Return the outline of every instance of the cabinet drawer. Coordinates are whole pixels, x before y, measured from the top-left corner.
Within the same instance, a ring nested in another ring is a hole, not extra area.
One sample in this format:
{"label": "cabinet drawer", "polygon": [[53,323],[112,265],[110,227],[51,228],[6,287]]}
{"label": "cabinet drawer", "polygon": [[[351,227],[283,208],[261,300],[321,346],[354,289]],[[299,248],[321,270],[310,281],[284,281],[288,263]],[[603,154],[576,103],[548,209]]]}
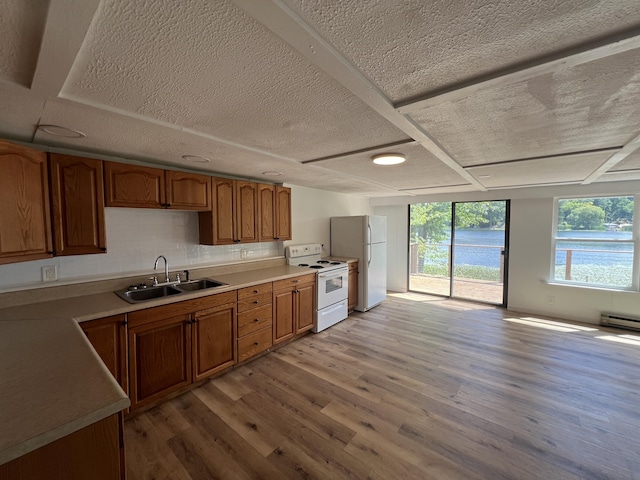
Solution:
{"label": "cabinet drawer", "polygon": [[310,283],[314,282],[316,278],[316,274],[314,273],[312,274],[304,275],[283,280],[277,281],[273,283],[273,287],[274,291],[289,289],[293,287],[298,286],[305,283]]}
{"label": "cabinet drawer", "polygon": [[244,288],[238,290],[238,300],[244,300],[252,298],[259,295],[272,292],[272,282],[262,284]]}
{"label": "cabinet drawer", "polygon": [[238,340],[238,354],[239,356],[238,361],[240,362],[249,358],[271,347],[272,345],[272,329],[269,327],[246,336]]}
{"label": "cabinet drawer", "polygon": [[252,298],[243,300],[238,302],[238,313],[245,312],[263,305],[272,303],[272,294],[269,292],[258,295],[254,295]]}
{"label": "cabinet drawer", "polygon": [[271,327],[272,323],[272,304],[266,304],[262,306],[245,312],[238,315],[238,337],[242,337],[246,335],[257,331],[267,327]]}

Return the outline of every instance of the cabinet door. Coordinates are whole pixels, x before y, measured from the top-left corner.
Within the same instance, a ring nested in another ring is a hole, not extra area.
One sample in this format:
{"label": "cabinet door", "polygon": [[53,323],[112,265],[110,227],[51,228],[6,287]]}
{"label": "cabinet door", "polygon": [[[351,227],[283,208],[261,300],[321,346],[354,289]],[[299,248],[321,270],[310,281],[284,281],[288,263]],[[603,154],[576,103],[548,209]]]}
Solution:
{"label": "cabinet door", "polygon": [[288,289],[274,292],[273,299],[273,343],[274,345],[293,337],[295,330],[296,298],[295,289]]}
{"label": "cabinet door", "polygon": [[128,381],[126,363],[126,316],[123,314],[94,320],[80,323],[80,325],[92,345],[106,366],[120,385],[124,391],[128,394]]}
{"label": "cabinet door", "polygon": [[51,228],[47,164],[45,153],[16,145],[0,140],[0,264],[41,259],[52,256]]}
{"label": "cabinet door", "polygon": [[275,239],[280,241],[291,240],[292,236],[291,219],[291,189],[286,187],[278,186],[276,188],[276,206]]}
{"label": "cabinet door", "polygon": [[348,283],[348,308],[350,312],[354,310],[358,303],[358,262],[354,262],[349,264]]}
{"label": "cabinet door", "polygon": [[165,171],[165,176],[167,200],[167,208],[186,210],[207,211],[211,211],[211,177],[203,175],[174,171]]}
{"label": "cabinet door", "polygon": [[136,326],[130,326],[128,334],[129,340],[129,369],[131,410],[148,403],[161,399],[167,394],[181,389],[191,384],[191,329],[189,323],[190,315],[180,315],[147,324]]}
{"label": "cabinet door", "polygon": [[106,253],[106,241],[104,211],[104,189],[102,161],[98,160],[59,154],[50,154],[51,198],[51,202],[55,252],[57,256],[66,255]]}
{"label": "cabinet door", "polygon": [[194,316],[194,322],[192,326],[193,350],[193,381],[198,381],[226,368],[233,365],[236,360],[236,341],[235,330],[236,308],[235,304],[229,304],[197,312]]}
{"label": "cabinet door", "polygon": [[165,196],[165,181],[164,170],[146,167],[110,162],[104,162],[105,182],[106,206],[111,207],[156,208],[162,208],[166,205]]}
{"label": "cabinet door", "polygon": [[258,184],[259,208],[259,241],[276,241],[276,190],[274,185]]}
{"label": "cabinet door", "polygon": [[200,244],[213,245],[218,245],[233,244],[235,239],[234,230],[234,181],[229,179],[217,178],[212,178],[212,212],[201,212],[199,215],[199,240]]}
{"label": "cabinet door", "polygon": [[257,225],[258,211],[257,184],[252,182],[240,181],[235,181],[236,187],[235,207],[236,219],[236,233],[235,240],[238,242],[247,243],[258,242],[258,237]]}
{"label": "cabinet door", "polygon": [[299,287],[296,292],[296,334],[298,334],[311,329],[314,323],[315,307],[314,301],[315,295],[315,284],[306,284]]}

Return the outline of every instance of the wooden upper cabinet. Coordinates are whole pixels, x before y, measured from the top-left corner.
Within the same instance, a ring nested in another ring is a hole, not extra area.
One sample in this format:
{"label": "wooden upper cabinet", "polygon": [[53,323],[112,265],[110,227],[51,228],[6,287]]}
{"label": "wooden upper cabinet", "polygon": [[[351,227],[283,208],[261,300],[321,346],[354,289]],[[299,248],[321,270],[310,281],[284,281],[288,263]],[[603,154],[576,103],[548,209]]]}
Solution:
{"label": "wooden upper cabinet", "polygon": [[237,243],[258,242],[258,192],[256,183],[215,177],[212,180],[212,213],[206,212],[200,213],[199,220],[200,243],[210,245],[221,245]]}
{"label": "wooden upper cabinet", "polygon": [[208,211],[211,210],[211,177],[204,175],[175,171],[165,171],[166,196],[167,200],[167,208],[186,210]]}
{"label": "wooden upper cabinet", "polygon": [[47,162],[45,153],[0,140],[0,264],[41,259],[52,256],[52,245]]}
{"label": "wooden upper cabinet", "polygon": [[104,213],[104,197],[102,161],[98,160],[59,154],[50,154],[51,204],[55,251],[55,255],[70,255],[102,253],[106,252],[106,239]]}
{"label": "wooden upper cabinet", "polygon": [[111,162],[104,162],[106,207],[162,208],[166,205],[165,194],[165,181],[164,170],[133,165]]}
{"label": "wooden upper cabinet", "polygon": [[280,186],[276,186],[275,191],[275,213],[276,220],[275,224],[276,240],[292,240],[291,215],[291,188]]}
{"label": "wooden upper cabinet", "polygon": [[184,210],[211,211],[211,177],[204,175],[110,162],[105,162],[105,180],[106,206],[113,207],[158,208],[170,208]]}
{"label": "wooden upper cabinet", "polygon": [[259,212],[259,220],[258,224],[259,232],[259,241],[291,240],[291,189],[286,187],[264,184],[258,184]]}
{"label": "wooden upper cabinet", "polygon": [[237,180],[235,181],[236,191],[236,199],[235,207],[236,219],[236,241],[243,243],[250,243],[258,241],[258,198],[257,183]]}
{"label": "wooden upper cabinet", "polygon": [[276,189],[275,185],[265,184],[258,184],[259,212],[259,241],[276,241]]}

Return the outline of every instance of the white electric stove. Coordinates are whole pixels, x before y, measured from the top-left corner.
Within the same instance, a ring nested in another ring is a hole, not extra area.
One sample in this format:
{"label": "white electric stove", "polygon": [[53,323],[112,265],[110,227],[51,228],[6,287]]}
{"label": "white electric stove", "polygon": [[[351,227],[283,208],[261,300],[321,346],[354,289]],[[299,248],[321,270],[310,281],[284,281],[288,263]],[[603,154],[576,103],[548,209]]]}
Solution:
{"label": "white electric stove", "polygon": [[304,245],[289,246],[284,249],[288,264],[310,268],[316,272],[316,308],[313,332],[319,332],[347,318],[348,314],[348,263],[322,259],[322,244],[306,244]]}

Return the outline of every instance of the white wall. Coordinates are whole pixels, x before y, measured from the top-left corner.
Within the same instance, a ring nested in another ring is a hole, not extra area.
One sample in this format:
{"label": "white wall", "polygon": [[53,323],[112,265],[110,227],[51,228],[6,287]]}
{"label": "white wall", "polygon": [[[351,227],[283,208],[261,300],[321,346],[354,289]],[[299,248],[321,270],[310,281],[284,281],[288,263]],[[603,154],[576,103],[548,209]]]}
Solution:
{"label": "white wall", "polygon": [[[105,208],[105,216],[108,254],[59,257],[37,261],[0,265],[0,291],[7,291],[77,282],[90,279],[102,279],[133,275],[145,275],[152,272],[154,262],[158,255],[165,255],[172,270],[208,265],[227,264],[283,256],[283,242],[270,242],[223,246],[206,246],[198,244],[198,214],[194,212],[149,209]],[[371,214],[368,199],[301,187],[292,186],[292,222],[293,240],[288,244],[309,243],[324,243],[328,255],[329,243],[329,220],[330,216]],[[43,283],[41,267],[52,265],[57,267],[58,281]]]}
{"label": "white wall", "polygon": [[368,215],[374,214],[367,198],[303,187],[288,185],[292,190],[292,210],[293,236],[292,240],[284,243],[286,245],[313,243],[320,243],[324,245],[324,255],[330,255],[330,217],[335,216]]}
{"label": "white wall", "polygon": [[[509,309],[527,313],[545,315],[591,323],[598,323],[601,311],[607,311],[636,316],[640,315],[640,293],[583,287],[575,287],[550,283],[552,255],[552,244],[551,240],[555,197],[605,195],[632,195],[640,190],[639,182],[620,182],[615,184],[593,184],[585,186],[568,186],[486,192],[475,192],[467,194],[446,194],[408,198],[372,199],[375,213],[386,214],[389,224],[401,225],[407,222],[406,204],[435,201],[462,201],[511,199],[511,226],[509,272],[508,305]],[[408,275],[406,258],[397,260],[390,271],[389,284],[395,284]],[[402,251],[406,253],[406,240],[399,237],[393,243],[401,244]]]}
{"label": "white wall", "polygon": [[374,208],[374,215],[382,215],[387,217],[387,288],[389,291],[402,292],[406,292],[408,288],[407,266],[408,264],[408,207],[405,205],[395,205],[393,206],[379,206]]}

